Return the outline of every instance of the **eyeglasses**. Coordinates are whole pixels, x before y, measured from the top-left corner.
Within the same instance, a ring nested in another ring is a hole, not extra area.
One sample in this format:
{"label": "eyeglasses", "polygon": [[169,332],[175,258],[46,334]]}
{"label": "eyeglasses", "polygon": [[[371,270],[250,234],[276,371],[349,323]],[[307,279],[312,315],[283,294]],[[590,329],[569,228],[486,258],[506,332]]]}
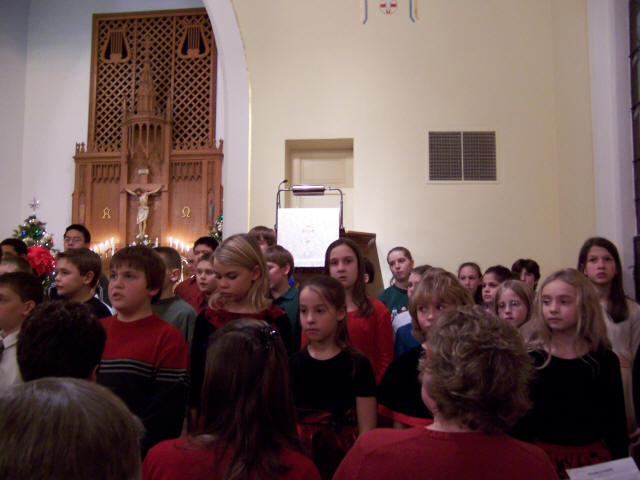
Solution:
{"label": "eyeglasses", "polygon": [[73,237],[65,236],[63,237],[64,241],[69,243],[71,242],[75,243],[78,242],[82,242],[84,241],[83,237]]}

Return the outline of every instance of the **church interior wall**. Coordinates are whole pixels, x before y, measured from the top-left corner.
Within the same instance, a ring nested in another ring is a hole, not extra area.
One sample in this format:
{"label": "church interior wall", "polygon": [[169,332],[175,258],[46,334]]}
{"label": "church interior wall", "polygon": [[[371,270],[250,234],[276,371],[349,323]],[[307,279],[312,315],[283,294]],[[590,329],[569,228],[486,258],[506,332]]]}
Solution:
{"label": "church interior wall", "polygon": [[[585,237],[595,232],[595,217],[586,3],[581,0],[563,2],[506,0],[491,2],[436,0],[419,2],[419,20],[410,22],[407,2],[399,1],[396,13],[383,15],[375,2],[369,2],[368,22],[363,25],[359,2],[278,0],[260,3],[244,0],[234,1],[245,48],[252,93],[252,136],[250,224],[272,225],[275,213],[274,196],[278,184],[285,176],[285,141],[299,139],[353,138],[354,191],[353,198],[354,223],[345,228],[376,233],[380,259],[394,245],[403,244],[413,252],[416,261],[455,269],[461,261],[478,260],[484,268],[497,263],[509,264],[522,255],[537,259],[547,273],[556,268],[574,264],[578,249]],[[427,182],[428,131],[496,131],[498,174],[497,182],[436,184]]]}

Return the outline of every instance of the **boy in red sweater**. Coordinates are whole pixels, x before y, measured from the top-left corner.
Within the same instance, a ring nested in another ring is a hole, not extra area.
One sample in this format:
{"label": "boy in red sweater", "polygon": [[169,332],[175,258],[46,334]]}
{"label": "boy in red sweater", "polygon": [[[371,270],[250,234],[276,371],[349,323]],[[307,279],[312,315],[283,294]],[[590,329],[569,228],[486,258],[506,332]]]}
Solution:
{"label": "boy in red sweater", "polygon": [[151,302],[159,295],[164,281],[165,267],[159,255],[149,248],[141,246],[132,246],[119,250],[113,257],[110,264],[109,296],[117,314],[101,320],[107,332],[107,340],[97,376],[97,382],[109,388],[124,400],[133,413],[140,417],[147,432],[142,444],[143,457],[149,448],[162,440],[178,437],[182,428],[188,388],[188,348],[183,336],[176,327],[166,322],[151,310]]}

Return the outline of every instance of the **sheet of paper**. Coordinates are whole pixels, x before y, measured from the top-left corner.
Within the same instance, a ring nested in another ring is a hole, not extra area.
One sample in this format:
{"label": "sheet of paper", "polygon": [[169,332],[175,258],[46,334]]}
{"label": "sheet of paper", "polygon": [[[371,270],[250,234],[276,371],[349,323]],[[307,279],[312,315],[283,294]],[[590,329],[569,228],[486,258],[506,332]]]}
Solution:
{"label": "sheet of paper", "polygon": [[278,212],[278,222],[277,243],[290,251],[294,258],[294,264],[298,267],[313,267],[324,266],[324,258],[326,250],[330,243],[339,238],[339,208],[280,208]]}
{"label": "sheet of paper", "polygon": [[589,466],[572,469],[567,469],[570,480],[640,480],[640,472],[632,458],[628,457],[621,459],[612,461]]}

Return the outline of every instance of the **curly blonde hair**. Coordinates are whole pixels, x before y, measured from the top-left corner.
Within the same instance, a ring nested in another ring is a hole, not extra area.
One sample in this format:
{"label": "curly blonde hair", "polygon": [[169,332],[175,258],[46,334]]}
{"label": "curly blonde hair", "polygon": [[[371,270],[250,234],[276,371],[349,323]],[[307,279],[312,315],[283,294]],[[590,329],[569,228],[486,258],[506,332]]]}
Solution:
{"label": "curly blonde hair", "polygon": [[436,406],[436,414],[471,430],[487,433],[499,433],[510,429],[531,407],[529,396],[529,384],[534,372],[532,361],[516,328],[476,306],[472,307],[459,307],[444,312],[431,330],[427,342],[427,355],[420,360],[419,367],[421,380],[428,395]]}
{"label": "curly blonde hair", "polygon": [[420,281],[415,287],[409,303],[409,310],[411,314],[412,334],[418,341],[423,342],[426,340],[426,334],[420,327],[418,322],[417,311],[418,307],[435,299],[449,304],[458,306],[463,305],[470,306],[474,305],[474,300],[470,293],[459,281],[455,275],[441,268],[431,268],[424,275]]}

